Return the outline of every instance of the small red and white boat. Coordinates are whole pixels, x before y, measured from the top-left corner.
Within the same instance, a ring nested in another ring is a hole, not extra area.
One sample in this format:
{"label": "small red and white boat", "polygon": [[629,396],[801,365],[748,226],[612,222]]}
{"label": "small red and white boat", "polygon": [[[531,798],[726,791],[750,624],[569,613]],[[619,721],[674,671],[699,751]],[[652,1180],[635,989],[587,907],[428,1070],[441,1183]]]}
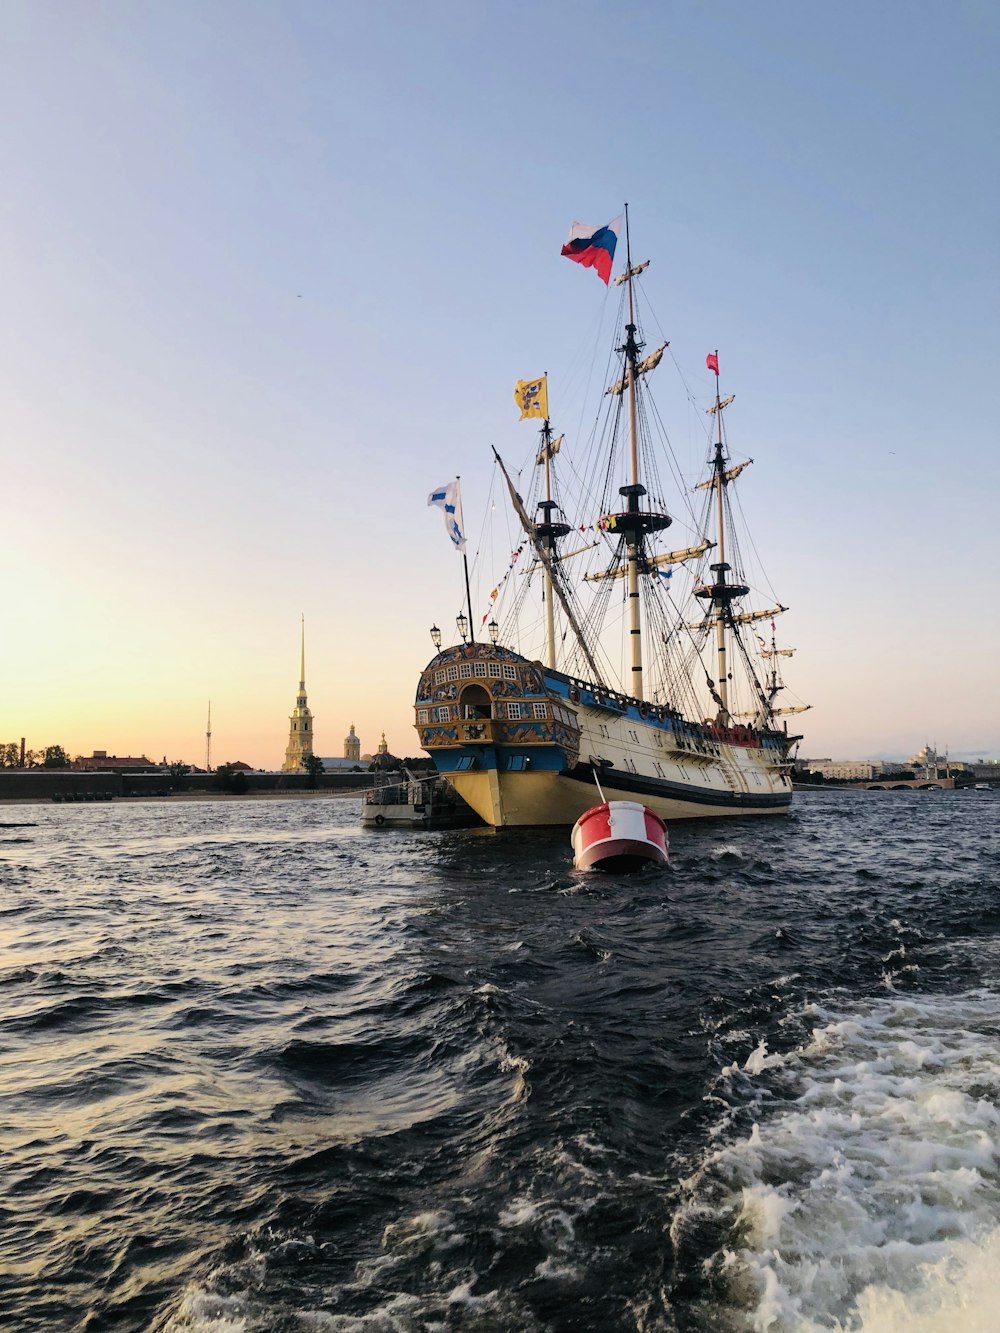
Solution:
{"label": "small red and white boat", "polygon": [[571,837],[574,854],[574,867],[579,870],[599,870],[612,873],[632,871],[646,864],[666,865],[668,858],[668,838],[665,822],[656,814],[638,802],[616,800],[599,804],[586,811],[575,824]]}

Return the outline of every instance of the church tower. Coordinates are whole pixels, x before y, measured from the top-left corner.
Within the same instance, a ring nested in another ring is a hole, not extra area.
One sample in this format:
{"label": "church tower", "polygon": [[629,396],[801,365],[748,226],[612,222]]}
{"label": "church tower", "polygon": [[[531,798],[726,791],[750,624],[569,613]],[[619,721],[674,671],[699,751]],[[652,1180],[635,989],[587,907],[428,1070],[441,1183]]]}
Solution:
{"label": "church tower", "polygon": [[361,743],[355,732],[355,727],[352,721],[348,735],[344,741],[344,758],[350,760],[359,761],[361,756]]}
{"label": "church tower", "polygon": [[302,771],[305,760],[313,754],[313,730],[312,715],[308,706],[305,681],[304,632],[304,615],[302,619],[300,678],[295,707],[290,718],[289,738],[282,772]]}
{"label": "church tower", "polygon": [[386,740],[384,730],[381,735],[381,739],[377,749],[378,756],[388,755],[388,746]]}

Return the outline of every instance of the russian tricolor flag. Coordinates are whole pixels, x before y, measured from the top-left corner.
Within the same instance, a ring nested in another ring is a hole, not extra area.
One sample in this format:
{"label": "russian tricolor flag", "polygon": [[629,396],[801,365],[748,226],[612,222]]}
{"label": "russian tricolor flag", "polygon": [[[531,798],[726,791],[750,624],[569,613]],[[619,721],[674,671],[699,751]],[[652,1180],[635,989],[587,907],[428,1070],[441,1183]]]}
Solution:
{"label": "russian tricolor flag", "polygon": [[566,244],[562,247],[561,254],[586,267],[593,267],[607,286],[609,284],[614,253],[621,229],[622,215],[606,225],[596,229],[591,226],[577,222],[572,223]]}

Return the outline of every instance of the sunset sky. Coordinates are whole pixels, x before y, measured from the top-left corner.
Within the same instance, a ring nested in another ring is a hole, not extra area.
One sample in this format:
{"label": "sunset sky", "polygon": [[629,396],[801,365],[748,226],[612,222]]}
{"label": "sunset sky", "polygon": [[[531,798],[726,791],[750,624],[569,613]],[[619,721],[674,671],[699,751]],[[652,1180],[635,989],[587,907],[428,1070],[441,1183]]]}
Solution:
{"label": "sunset sky", "polygon": [[[307,618],[307,683],[320,754],[337,755],[352,720],[367,751],[384,731],[394,753],[416,753],[411,704],[435,620],[449,639],[462,598],[461,568],[427,492],[460,472],[473,559],[493,477],[491,444],[520,468],[536,442],[512,403],[513,382],[547,369],[569,449],[593,419],[601,386],[587,374],[596,331],[614,304],[597,278],[558,256],[572,220],[607,223],[629,200],[636,257],[653,259],[646,290],[695,397],[709,401],[705,351],[720,347],[733,454],[756,459],[741,493],[764,566],[784,604],[789,683],[814,709],[800,718],[808,756],[909,755],[929,740],[955,754],[1000,756],[999,450],[991,390],[1000,354],[999,10],[982,0],[939,5],[792,2],[630,6],[604,3],[243,3],[8,0],[0,8],[3,305],[0,314],[4,649],[0,657],[0,740],[203,762],[206,706],[212,699],[214,760],[280,765],[298,678],[300,614]],[[656,398],[682,458],[695,458],[703,429],[671,369]],[[485,554],[474,561],[473,603],[480,606],[501,571]]]}

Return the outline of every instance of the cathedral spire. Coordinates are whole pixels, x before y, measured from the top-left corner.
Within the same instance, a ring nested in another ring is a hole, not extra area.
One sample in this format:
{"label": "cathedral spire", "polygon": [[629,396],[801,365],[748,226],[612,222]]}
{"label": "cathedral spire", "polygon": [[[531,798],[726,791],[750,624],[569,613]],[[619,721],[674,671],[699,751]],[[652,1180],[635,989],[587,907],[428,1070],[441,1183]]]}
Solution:
{"label": "cathedral spire", "polygon": [[289,737],[282,770],[286,772],[301,771],[305,768],[305,760],[313,755],[313,732],[312,715],[308,705],[305,681],[305,657],[304,612],[301,619],[300,660],[300,677],[295,706],[290,717]]}

